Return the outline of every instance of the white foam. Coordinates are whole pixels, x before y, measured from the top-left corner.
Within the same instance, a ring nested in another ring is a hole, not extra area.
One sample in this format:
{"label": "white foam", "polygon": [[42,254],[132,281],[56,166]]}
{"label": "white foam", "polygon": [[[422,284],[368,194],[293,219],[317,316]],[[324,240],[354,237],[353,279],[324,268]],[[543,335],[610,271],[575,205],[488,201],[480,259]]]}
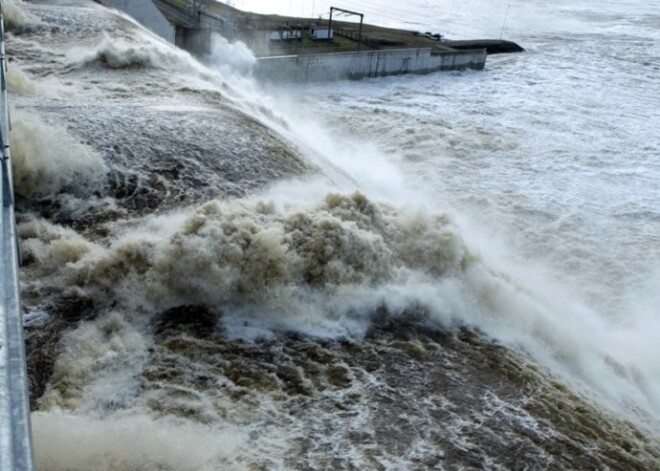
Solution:
{"label": "white foam", "polygon": [[20,5],[24,3],[20,0],[5,0],[3,3],[3,14],[7,29],[10,31],[24,27],[34,22],[30,15],[26,13]]}
{"label": "white foam", "polygon": [[248,47],[242,42],[238,41],[231,44],[228,40],[214,32],[211,37],[210,54],[205,58],[204,62],[211,67],[219,69],[225,74],[229,74],[238,73],[242,75],[250,73],[253,69],[257,61],[255,57]]}
{"label": "white foam", "polygon": [[64,411],[36,412],[32,415],[36,461],[38,469],[80,471],[95,470],[142,469],[210,470],[225,469],[240,469],[234,461],[238,450],[244,446],[245,437],[241,431],[227,428],[219,430],[196,423],[168,418],[155,419],[136,409],[114,417],[94,418]]}
{"label": "white foam", "polygon": [[153,68],[180,68],[181,64],[189,61],[189,56],[182,51],[178,51],[157,39],[146,34],[142,36],[142,41],[134,41],[121,37],[112,37],[106,34],[104,38],[94,49],[80,48],[70,51],[68,55],[71,66],[80,67],[97,62],[113,69],[120,69],[132,67]]}
{"label": "white foam", "polygon": [[138,387],[135,371],[139,370],[146,360],[149,341],[135,326],[129,323],[123,315],[117,312],[110,312],[92,322],[84,323],[69,333],[63,341],[64,350],[58,357],[48,389],[39,400],[40,407],[46,410],[57,408],[82,411],[101,411],[104,404],[125,405],[131,401]]}
{"label": "white foam", "polygon": [[6,77],[8,88],[11,92],[27,95],[33,95],[38,93],[38,88],[35,82],[31,79],[19,68],[13,64],[8,64]]}
{"label": "white foam", "polygon": [[101,156],[94,150],[71,136],[66,129],[60,125],[45,121],[39,115],[21,110],[14,110],[12,114],[12,129],[11,138],[12,162],[16,192],[27,197],[39,197],[52,195],[65,191],[80,195],[87,195],[102,186],[106,168]]}

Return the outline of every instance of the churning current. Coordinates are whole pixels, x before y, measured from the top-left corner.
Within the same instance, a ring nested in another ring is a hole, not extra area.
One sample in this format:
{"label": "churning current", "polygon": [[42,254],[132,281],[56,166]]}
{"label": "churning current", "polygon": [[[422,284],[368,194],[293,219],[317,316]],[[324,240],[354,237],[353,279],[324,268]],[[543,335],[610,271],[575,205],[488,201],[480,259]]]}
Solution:
{"label": "churning current", "polygon": [[[249,78],[255,59],[245,46],[216,37],[213,53],[199,61],[160,40],[128,18],[90,1],[5,2],[12,125],[12,151],[23,264],[21,271],[36,460],[41,470],[463,469],[652,469],[659,466],[660,374],[658,291],[660,276],[659,137],[660,17],[657,2],[490,2],[395,2],[385,11],[370,1],[348,1],[344,7],[367,11],[373,22],[466,38],[503,35],[524,45],[526,54],[490,58],[484,71],[269,88]],[[272,5],[281,13],[308,15],[309,3]],[[315,15],[329,5],[316,1]],[[264,8],[246,1],[238,7]]]}

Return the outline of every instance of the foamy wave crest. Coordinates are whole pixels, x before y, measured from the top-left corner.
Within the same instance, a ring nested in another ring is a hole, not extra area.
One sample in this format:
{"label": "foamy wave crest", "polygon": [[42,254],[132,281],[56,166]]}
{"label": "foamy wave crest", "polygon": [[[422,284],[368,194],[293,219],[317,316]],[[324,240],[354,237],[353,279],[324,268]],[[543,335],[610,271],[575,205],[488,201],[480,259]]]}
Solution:
{"label": "foamy wave crest", "polygon": [[39,219],[32,217],[26,217],[26,219],[20,226],[20,237],[25,240],[23,242],[31,247],[27,250],[34,255],[43,252],[47,252],[49,256],[41,255],[37,257],[43,262],[52,262],[56,265],[48,266],[47,270],[54,270],[58,264],[64,264],[79,260],[81,256],[93,249],[95,245],[87,240],[75,231],[49,222],[43,219]]}
{"label": "foamy wave crest", "polygon": [[[147,357],[148,339],[139,333],[138,329],[117,312],[111,312],[91,322],[85,323],[67,335],[64,351],[59,355],[57,365],[51,381],[57,387],[52,387],[38,400],[42,409],[59,409],[78,410],[95,406],[101,391],[106,395],[104,400],[111,400],[119,404],[124,403],[126,393],[135,390],[135,371],[140,369]],[[113,389],[109,385],[114,385],[116,391],[111,399],[106,394]]]}
{"label": "foamy wave crest", "polygon": [[11,92],[26,95],[32,95],[37,94],[38,89],[37,86],[23,71],[13,64],[8,64],[6,79],[8,87]]}
{"label": "foamy wave crest", "polygon": [[19,5],[23,3],[21,0],[5,0],[3,3],[3,14],[7,31],[19,31],[32,23],[32,19]]}
{"label": "foamy wave crest", "polygon": [[12,131],[11,138],[12,160],[16,192],[27,197],[41,197],[66,191],[81,195],[88,194],[104,182],[105,165],[100,154],[72,137],[65,128],[45,121],[37,115],[18,110],[12,113]]}
{"label": "foamy wave crest", "polygon": [[[111,304],[122,303],[133,309],[163,309],[184,304],[201,304],[218,309],[230,303],[267,306],[282,315],[289,311],[313,308],[319,295],[330,296],[349,287],[366,289],[405,280],[411,271],[433,278],[462,269],[468,254],[446,218],[419,212],[404,214],[390,207],[375,204],[360,193],[348,196],[331,194],[313,210],[306,211],[277,209],[273,203],[239,201],[231,202],[211,201],[190,214],[152,220],[145,227],[124,236],[108,247],[94,246],[69,238],[56,237],[41,246],[28,237],[24,244],[46,272],[61,265],[63,252],[71,256],[66,272],[68,279],[67,285],[84,291],[92,298]],[[72,246],[81,250],[76,258],[68,252]]]}
{"label": "foamy wave crest", "polygon": [[[182,65],[188,64],[192,62],[188,54],[176,49],[149,35],[143,34],[138,42],[121,38],[114,38],[106,35],[99,45],[93,49],[80,49],[72,51],[69,55],[70,65],[75,68],[82,67],[93,64],[99,64],[112,69],[139,68],[174,69],[180,69]],[[136,34],[140,34],[139,29]]]}

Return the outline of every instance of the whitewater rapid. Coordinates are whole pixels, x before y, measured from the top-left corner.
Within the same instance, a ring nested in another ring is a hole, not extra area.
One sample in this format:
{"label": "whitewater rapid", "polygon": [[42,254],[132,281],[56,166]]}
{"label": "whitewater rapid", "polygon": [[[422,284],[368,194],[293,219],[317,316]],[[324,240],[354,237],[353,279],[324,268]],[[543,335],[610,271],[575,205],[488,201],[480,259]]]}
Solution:
{"label": "whitewater rapid", "polygon": [[[629,69],[618,70],[621,50],[631,43],[629,27],[613,39],[588,14],[559,6],[566,19],[533,31],[514,13],[509,26],[530,53],[490,60],[486,71],[305,86],[296,90],[264,89],[248,77],[255,60],[244,47],[219,39],[204,65],[117,14],[83,0],[69,5],[17,4],[10,38],[14,168],[21,212],[19,228],[24,256],[23,291],[28,333],[37,459],[44,469],[233,469],[352,468],[391,469],[466,466],[506,469],[522,458],[541,468],[567,454],[583,466],[657,463],[660,374],[656,294],[658,245],[656,106],[645,102],[647,88],[656,81],[652,26],[633,41],[649,43]],[[548,19],[541,5],[531,18]],[[594,94],[605,83],[616,92]],[[433,8],[420,1],[410,12]],[[645,12],[629,21],[645,24]]]}
{"label": "whitewater rapid", "polygon": [[[415,204],[445,210],[460,227],[460,234],[489,266],[500,268],[546,304],[558,334],[569,344],[590,344],[606,356],[617,357],[631,368],[630,374],[654,403],[658,368],[655,341],[660,328],[657,307],[659,213],[657,203],[660,169],[654,157],[658,150],[657,125],[660,119],[656,89],[658,78],[658,37],[656,1],[627,6],[612,1],[594,5],[512,3],[508,15],[506,36],[526,46],[526,55],[490,56],[488,69],[482,73],[453,74],[337,84],[331,88],[313,85],[293,94],[292,104],[305,103],[315,116],[323,115],[331,136],[323,145],[354,136],[376,148],[364,147],[363,169],[378,159],[380,193],[402,201],[411,200],[406,188],[416,187]],[[432,7],[423,1],[409,6],[406,25],[385,10],[377,10],[368,2],[354,1],[347,5],[392,26],[414,27],[415,21],[460,37],[496,36],[500,31],[484,19],[507,6],[495,3],[472,8],[446,1]],[[591,379],[606,389],[612,384],[610,376],[597,371]],[[468,28],[451,20],[474,13]],[[392,164],[398,171],[381,173]],[[354,168],[352,153],[347,166]],[[511,331],[497,335],[510,337]]]}

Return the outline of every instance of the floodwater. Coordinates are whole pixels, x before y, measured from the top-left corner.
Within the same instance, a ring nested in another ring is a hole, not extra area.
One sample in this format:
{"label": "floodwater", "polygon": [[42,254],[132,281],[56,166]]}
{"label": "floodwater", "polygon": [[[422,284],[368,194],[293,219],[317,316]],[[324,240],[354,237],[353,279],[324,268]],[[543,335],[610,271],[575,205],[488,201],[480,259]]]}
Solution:
{"label": "floodwater", "polygon": [[[374,2],[348,2],[343,8],[371,10],[372,21],[460,38],[504,35],[527,48],[524,54],[489,57],[486,70],[275,88],[254,83],[246,72],[255,64],[247,48],[218,39],[214,53],[201,63],[166,44],[126,18],[87,1],[8,3],[12,146],[24,266],[21,272],[27,331],[36,458],[40,469],[569,469],[652,469],[659,466],[660,374],[658,296],[660,248],[659,165],[659,28],[658,2],[565,2],[553,3],[428,2],[417,0],[375,12]],[[296,1],[278,6],[280,13],[294,13]]]}

